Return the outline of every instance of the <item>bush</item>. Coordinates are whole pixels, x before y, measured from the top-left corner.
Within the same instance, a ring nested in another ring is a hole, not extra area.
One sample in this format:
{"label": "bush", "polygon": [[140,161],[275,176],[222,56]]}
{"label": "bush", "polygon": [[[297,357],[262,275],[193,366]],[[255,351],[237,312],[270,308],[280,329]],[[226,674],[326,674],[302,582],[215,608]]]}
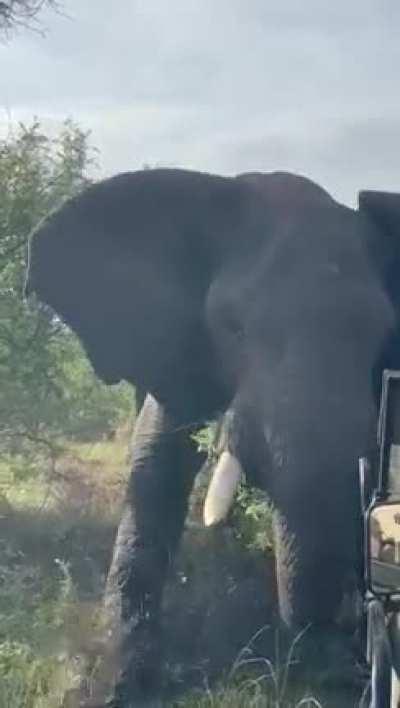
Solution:
{"label": "bush", "polygon": [[62,649],[60,638],[60,629],[64,632],[71,619],[76,600],[75,590],[66,564],[59,563],[60,574],[58,579],[43,578],[39,568],[27,564],[22,553],[3,546],[1,550],[0,581],[0,708],[35,708],[60,705],[66,689],[76,684],[79,679],[77,668]]}
{"label": "bush", "polygon": [[34,474],[54,463],[62,447],[63,438],[95,439],[113,430],[128,416],[133,404],[131,389],[126,385],[108,388],[98,380],[91,368],[76,337],[47,308],[33,302],[27,307],[23,300],[23,289],[26,267],[28,238],[32,230],[47,213],[89,184],[88,170],[92,167],[94,151],[90,147],[87,134],[70,121],[66,121],[59,135],[53,140],[44,135],[37,121],[29,127],[22,126],[0,143],[0,391],[0,452],[8,455],[16,476]]}

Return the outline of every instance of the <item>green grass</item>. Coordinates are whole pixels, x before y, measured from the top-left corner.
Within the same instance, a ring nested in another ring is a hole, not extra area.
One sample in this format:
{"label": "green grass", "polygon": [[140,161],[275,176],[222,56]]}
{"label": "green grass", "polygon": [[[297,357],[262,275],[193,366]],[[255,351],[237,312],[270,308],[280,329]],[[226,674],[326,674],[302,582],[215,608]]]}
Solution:
{"label": "green grass", "polygon": [[[66,442],[64,452],[49,474],[25,466],[22,458],[3,460],[0,467],[0,708],[61,708],[66,695],[68,708],[77,706],[82,680],[90,692],[105,672],[102,659],[100,608],[105,576],[129,467],[129,432],[126,428],[112,440],[103,439],[93,443]],[[200,524],[205,482],[200,480],[197,493],[191,505],[193,523],[189,526],[166,597],[172,624],[172,649],[179,632],[175,621],[181,617],[180,639],[182,646],[171,665],[173,670],[189,661],[184,648],[187,640],[189,648],[194,641],[184,625],[199,615],[201,626],[209,622],[210,629],[225,608],[227,595],[235,589],[239,578],[249,574],[248,551],[264,568],[266,551],[271,561],[271,509],[265,499],[241,489],[232,518],[235,528],[205,532]],[[225,665],[225,681],[216,685],[214,675],[209,688],[207,684],[170,703],[174,708],[235,708],[243,705],[252,708],[296,708],[316,706],[335,708],[356,705],[341,694],[326,695],[305,685],[294,685],[288,663],[263,659],[254,662],[255,655],[245,643],[231,669]],[[214,636],[217,642],[231,622],[228,615],[222,630],[216,629]],[[194,686],[193,680],[184,678],[182,685]],[[229,635],[229,642],[238,640]]]}
{"label": "green grass", "polygon": [[66,691],[75,687],[79,677],[76,666],[67,652],[68,627],[77,610],[77,606],[74,588],[66,568],[61,567],[60,577],[42,583],[36,567],[17,563],[16,568],[8,568],[8,575],[1,566],[0,571],[3,582],[0,589],[0,617],[1,621],[0,644],[0,708],[32,708],[61,706],[63,697]]}
{"label": "green grass", "polygon": [[73,662],[57,657],[41,657],[37,655],[26,645],[15,643],[3,643],[0,647],[0,708],[55,708],[61,706],[66,693],[77,688],[79,677]]}
{"label": "green grass", "polygon": [[177,708],[242,708],[245,706],[248,708],[310,708],[314,707],[321,708],[321,703],[314,697],[306,694],[298,700],[289,698],[277,700],[272,691],[266,690],[257,685],[250,685],[245,681],[242,686],[230,688],[223,688],[213,692],[208,690],[202,694],[194,695],[172,705]]}
{"label": "green grass", "polygon": [[71,442],[68,445],[68,450],[71,455],[76,457],[83,462],[96,463],[106,470],[108,482],[114,477],[119,478],[121,474],[121,470],[127,467],[128,458],[129,430],[121,430],[112,440],[104,439],[98,441],[81,443]]}
{"label": "green grass", "polygon": [[22,456],[7,457],[0,461],[0,517],[3,509],[8,506],[16,510],[27,511],[60,510],[65,505],[72,511],[80,509],[86,515],[113,515],[118,514],[124,491],[124,486],[129,468],[127,431],[124,430],[111,441],[106,439],[90,443],[65,442],[61,443],[65,450],[51,466],[39,458],[33,462],[26,461]]}
{"label": "green grass", "polygon": [[92,646],[98,630],[99,601],[107,559],[122,498],[128,466],[128,431],[123,431],[112,440],[105,439],[94,443],[66,443],[64,452],[52,468],[40,473],[41,459],[33,463],[18,456],[3,458],[0,467],[0,708],[54,708],[61,705],[67,692],[72,701],[84,675],[86,684],[97,658]]}

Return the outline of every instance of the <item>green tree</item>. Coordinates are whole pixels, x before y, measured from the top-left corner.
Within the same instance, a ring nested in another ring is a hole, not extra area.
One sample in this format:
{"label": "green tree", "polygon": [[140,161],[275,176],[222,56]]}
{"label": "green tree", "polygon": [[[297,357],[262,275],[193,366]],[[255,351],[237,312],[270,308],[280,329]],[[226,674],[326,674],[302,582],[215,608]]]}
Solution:
{"label": "green tree", "polygon": [[94,435],[107,431],[115,425],[120,417],[127,414],[131,403],[127,387],[107,388],[98,381],[91,369],[75,337],[51,312],[38,304],[33,304],[28,308],[22,297],[29,234],[38,222],[51,210],[86,186],[89,181],[87,174],[93,162],[93,150],[89,148],[88,135],[68,120],[55,140],[45,136],[38,121],[29,127],[20,125],[16,132],[0,143],[0,444],[4,452],[24,451],[38,445],[50,449],[61,437],[75,435]]}
{"label": "green tree", "polygon": [[55,9],[57,6],[56,0],[0,0],[0,34],[7,37],[14,30],[19,27],[31,29],[36,29],[40,28],[38,17],[39,13],[47,7]]}

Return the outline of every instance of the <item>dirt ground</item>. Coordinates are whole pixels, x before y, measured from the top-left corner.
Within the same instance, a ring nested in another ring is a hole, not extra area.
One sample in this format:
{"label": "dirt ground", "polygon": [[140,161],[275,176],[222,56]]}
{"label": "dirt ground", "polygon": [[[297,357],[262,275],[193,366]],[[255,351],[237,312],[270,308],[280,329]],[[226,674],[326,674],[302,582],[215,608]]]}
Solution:
{"label": "dirt ground", "polygon": [[[239,542],[232,525],[207,531],[193,513],[188,520],[179,555],[172,566],[164,600],[164,652],[166,659],[166,696],[170,701],[191,691],[217,686],[222,681],[235,682],[245,676],[272,682],[268,677],[271,668],[281,676],[286,669],[289,645],[278,630],[273,555],[248,550]],[[83,656],[92,666],[101,648],[94,639],[92,624],[86,619],[99,613],[115,533],[118,514],[101,514],[101,507],[110,506],[115,510],[121,498],[123,475],[105,491],[101,491],[102,502],[87,507],[96,465],[91,459],[85,475],[80,467],[80,488],[72,490],[77,481],[58,490],[58,503],[40,509],[6,506],[0,514],[1,553],[0,565],[13,564],[23,571],[25,566],[37,570],[36,593],[47,592],[58,572],[57,561],[67,567],[74,593],[74,621],[64,624],[60,631],[65,633],[60,645],[75,657]],[[302,695],[309,690],[320,699],[323,706],[335,708],[358,705],[365,679],[365,669],[353,654],[323,637],[316,650],[303,638],[299,644],[300,651],[293,654],[289,674],[290,684]],[[310,671],[310,657],[313,651],[319,658]],[[93,483],[100,486],[104,474]]]}

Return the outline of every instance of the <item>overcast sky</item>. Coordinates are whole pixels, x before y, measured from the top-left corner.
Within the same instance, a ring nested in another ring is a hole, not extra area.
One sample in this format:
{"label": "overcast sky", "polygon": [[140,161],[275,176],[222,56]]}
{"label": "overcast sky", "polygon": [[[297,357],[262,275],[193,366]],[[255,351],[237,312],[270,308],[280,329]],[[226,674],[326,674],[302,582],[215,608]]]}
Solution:
{"label": "overcast sky", "polygon": [[64,0],[65,16],[45,12],[41,18],[48,30],[45,37],[25,31],[0,48],[0,118],[3,134],[10,119],[28,121],[36,114],[51,131],[68,115],[92,131],[92,141],[100,150],[101,175],[140,168],[144,163],[191,168],[224,174],[282,169],[303,173],[319,182],[340,199],[352,205],[360,188],[400,189],[400,0],[95,0]]}

